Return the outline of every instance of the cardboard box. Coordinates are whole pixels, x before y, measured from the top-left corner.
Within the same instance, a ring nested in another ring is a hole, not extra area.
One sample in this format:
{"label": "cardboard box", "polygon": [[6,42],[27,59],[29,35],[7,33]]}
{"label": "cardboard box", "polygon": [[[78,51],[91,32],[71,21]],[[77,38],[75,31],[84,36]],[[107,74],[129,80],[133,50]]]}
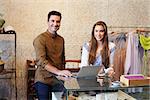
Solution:
{"label": "cardboard box", "polygon": [[144,75],[140,74],[135,74],[131,75],[122,75],[120,78],[120,82],[126,85],[127,86],[137,86],[150,85],[150,77],[145,77]]}

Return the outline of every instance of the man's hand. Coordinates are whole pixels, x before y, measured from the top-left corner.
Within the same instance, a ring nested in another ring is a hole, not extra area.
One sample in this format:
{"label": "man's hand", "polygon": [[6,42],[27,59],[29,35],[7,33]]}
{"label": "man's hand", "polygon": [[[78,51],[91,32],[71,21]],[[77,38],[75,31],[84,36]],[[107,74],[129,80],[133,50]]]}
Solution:
{"label": "man's hand", "polygon": [[59,76],[70,77],[72,76],[71,72],[68,70],[60,70],[53,66],[49,63],[45,66],[45,68],[46,70]]}
{"label": "man's hand", "polygon": [[71,77],[72,75],[70,71],[68,70],[59,70],[57,74],[58,76]]}

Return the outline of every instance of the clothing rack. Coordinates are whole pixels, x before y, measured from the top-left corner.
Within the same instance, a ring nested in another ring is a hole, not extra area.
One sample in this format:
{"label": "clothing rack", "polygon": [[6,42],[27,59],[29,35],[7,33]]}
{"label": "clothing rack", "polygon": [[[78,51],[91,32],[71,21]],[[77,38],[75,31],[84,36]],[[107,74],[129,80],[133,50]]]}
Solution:
{"label": "clothing rack", "polygon": [[[141,32],[150,33],[150,30],[149,30],[138,29],[131,32],[136,33]],[[130,32],[115,32],[113,31],[109,34],[113,35],[117,34],[122,33],[128,34]]]}
{"label": "clothing rack", "polygon": [[135,29],[140,28],[150,28],[150,26],[142,26],[144,27],[140,26],[108,26],[108,28],[137,28]]}
{"label": "clothing rack", "polygon": [[150,33],[150,30],[135,30],[138,32],[145,32]]}
{"label": "clothing rack", "polygon": [[112,36],[118,34],[123,33],[127,34],[129,32],[114,32],[114,31],[110,33],[111,35]]}

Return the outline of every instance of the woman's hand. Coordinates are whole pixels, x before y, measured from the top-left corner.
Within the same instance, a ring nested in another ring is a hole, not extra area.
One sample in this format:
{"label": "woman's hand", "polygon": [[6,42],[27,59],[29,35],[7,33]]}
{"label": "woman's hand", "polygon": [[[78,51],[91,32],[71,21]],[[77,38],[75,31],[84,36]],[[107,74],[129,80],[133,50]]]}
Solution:
{"label": "woman's hand", "polygon": [[107,68],[105,71],[106,74],[107,72],[109,77],[113,77],[115,73],[113,68],[111,67]]}

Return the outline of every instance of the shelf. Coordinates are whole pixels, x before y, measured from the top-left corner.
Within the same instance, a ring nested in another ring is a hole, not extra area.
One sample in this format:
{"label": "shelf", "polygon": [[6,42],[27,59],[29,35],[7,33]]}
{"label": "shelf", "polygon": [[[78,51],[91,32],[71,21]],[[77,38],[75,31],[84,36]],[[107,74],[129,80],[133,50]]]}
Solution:
{"label": "shelf", "polygon": [[15,69],[4,69],[0,74],[0,75],[4,75],[10,73],[15,73]]}
{"label": "shelf", "polygon": [[3,99],[12,100],[16,100],[17,98],[17,93],[16,76],[16,33],[13,31],[12,30],[10,34],[9,32],[11,31],[3,33],[0,34],[0,47],[1,55],[0,53],[1,61],[2,59],[5,63],[4,65],[4,69],[0,74],[0,99],[5,98]]}

